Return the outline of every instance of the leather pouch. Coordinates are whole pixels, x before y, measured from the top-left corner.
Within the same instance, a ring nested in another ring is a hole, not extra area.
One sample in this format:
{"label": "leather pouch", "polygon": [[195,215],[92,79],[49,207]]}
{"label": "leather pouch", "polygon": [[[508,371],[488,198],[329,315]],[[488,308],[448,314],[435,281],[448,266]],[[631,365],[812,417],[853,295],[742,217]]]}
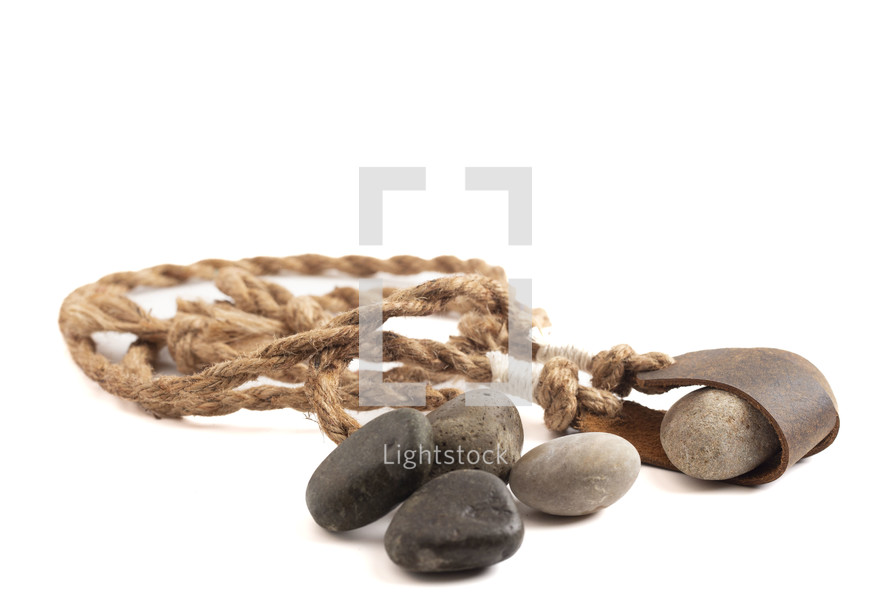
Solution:
{"label": "leather pouch", "polygon": [[[759,485],[778,479],[793,463],[826,449],[834,440],[840,427],[836,400],[828,383],[819,370],[804,358],[791,352],[768,348],[727,348],[694,352],[675,357],[676,363],[660,370],[638,373],[635,388],[644,393],[659,393],[682,386],[707,386],[729,391],[743,398],[762,412],[778,435],[781,449],[772,458],[753,470],[726,482],[742,485]],[[614,418],[607,418],[584,412],[577,423],[580,430],[614,433],[625,438],[637,448],[644,463],[672,470],[678,470],[669,461],[661,444],[660,429],[665,411],[654,410],[626,400],[621,414]]]}

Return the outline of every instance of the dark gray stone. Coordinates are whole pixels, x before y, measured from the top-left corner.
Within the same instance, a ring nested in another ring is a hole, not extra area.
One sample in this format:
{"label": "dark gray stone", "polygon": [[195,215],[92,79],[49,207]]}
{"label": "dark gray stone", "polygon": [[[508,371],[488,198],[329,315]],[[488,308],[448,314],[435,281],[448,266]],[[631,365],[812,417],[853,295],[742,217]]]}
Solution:
{"label": "dark gray stone", "polygon": [[408,570],[418,572],[441,572],[467,570],[489,566],[512,556],[520,547],[524,533],[524,527],[513,499],[503,482],[491,473],[475,470],[459,470],[444,475],[431,481],[406,500],[396,513],[385,535],[385,547],[388,555],[395,563]]}
{"label": "dark gray stone", "polygon": [[774,455],[781,448],[776,433],[762,413],[742,398],[727,391],[711,388],[703,388],[692,392],[681,398],[672,406],[663,419],[660,433],[662,445],[671,463],[687,475],[704,480],[727,480],[753,470]]}
{"label": "dark gray stone", "polygon": [[429,472],[430,458],[419,458],[417,453],[433,449],[432,428],[424,415],[413,409],[397,409],[373,419],[341,443],[317,468],[308,482],[306,493],[306,501],[310,514],[320,526],[333,531],[343,531],[360,527],[379,519],[421,486]]}
{"label": "dark gray stone", "polygon": [[526,453],[513,467],[510,478],[510,486],[518,500],[531,507],[553,515],[570,516],[590,514],[609,506],[622,497],[635,482],[641,467],[640,457],[635,447],[626,440],[614,434],[593,432],[568,435],[545,442]]}
{"label": "dark gray stone", "polygon": [[[483,470],[496,475],[506,482],[512,466],[520,457],[524,436],[521,419],[517,409],[508,396],[494,390],[480,389],[465,393],[445,403],[427,416],[433,428],[436,451],[429,478],[436,478],[454,470],[465,469]],[[468,395],[472,395],[472,405],[467,405]]]}

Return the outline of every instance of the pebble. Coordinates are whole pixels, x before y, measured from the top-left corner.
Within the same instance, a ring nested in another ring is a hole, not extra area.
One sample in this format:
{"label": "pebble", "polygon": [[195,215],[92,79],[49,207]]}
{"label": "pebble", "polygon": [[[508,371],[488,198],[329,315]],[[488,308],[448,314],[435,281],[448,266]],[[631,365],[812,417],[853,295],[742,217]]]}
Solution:
{"label": "pebble", "polygon": [[641,465],[639,453],[627,440],[610,433],[593,432],[568,435],[551,440],[528,451],[513,467],[510,478],[510,486],[517,499],[528,506],[552,515],[573,516],[590,514],[607,507],[626,494],[637,478]]}
{"label": "pebble", "polygon": [[687,475],[703,480],[727,480],[753,470],[778,452],[780,446],[777,435],[763,414],[745,400],[727,391],[711,388],[703,388],[688,394],[677,401],[666,414],[663,420],[660,433],[662,445],[671,463]]}
{"label": "pebble", "polygon": [[[454,470],[463,469],[483,470],[496,475],[506,482],[512,466],[520,457],[524,437],[522,423],[517,409],[508,396],[494,390],[480,389],[465,393],[445,403],[427,416],[432,425],[437,452],[429,478],[436,478]],[[468,394],[472,394],[473,405],[466,405]]]}
{"label": "pebble", "polygon": [[524,528],[515,503],[504,483],[496,475],[478,470],[458,470],[443,475],[429,482],[403,503],[394,516],[385,534],[384,541],[386,551],[393,562],[411,572],[445,572],[482,568],[507,559],[515,553],[522,543]]}
{"label": "pebble", "polygon": [[430,458],[417,458],[418,451],[433,449],[432,427],[424,414],[412,409],[395,409],[372,420],[348,437],[322,461],[309,480],[306,491],[306,501],[310,514],[319,525],[331,531],[343,531],[357,528],[377,520],[405,499],[424,483],[430,468]]}

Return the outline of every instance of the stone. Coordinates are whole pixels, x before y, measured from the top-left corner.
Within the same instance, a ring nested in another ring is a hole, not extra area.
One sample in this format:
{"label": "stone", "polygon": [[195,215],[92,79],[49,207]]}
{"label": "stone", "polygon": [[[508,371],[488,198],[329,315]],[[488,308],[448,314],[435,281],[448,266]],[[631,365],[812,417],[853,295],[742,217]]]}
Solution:
{"label": "stone", "polygon": [[666,414],[662,422],[660,433],[662,445],[671,463],[687,475],[704,480],[723,480],[730,479],[755,469],[778,452],[780,447],[777,435],[763,414],[744,399],[729,392],[713,388],[702,388],[688,394],[677,401]]}
{"label": "stone", "polygon": [[[474,469],[486,471],[496,475],[506,482],[512,466],[520,457],[524,436],[521,419],[517,409],[508,396],[488,388],[471,391],[454,398],[427,415],[433,428],[436,450],[430,475],[431,479],[459,469]],[[471,399],[471,405],[467,405],[468,394]]]}
{"label": "stone", "polygon": [[386,551],[393,562],[411,572],[446,572],[482,568],[507,559],[517,551],[523,539],[524,527],[513,498],[500,478],[488,472],[477,470],[458,470],[443,475],[429,482],[405,501],[395,514],[385,534],[384,541]]}
{"label": "stone", "polygon": [[425,415],[413,409],[404,408],[391,411],[375,418],[349,436],[322,461],[309,480],[306,491],[306,501],[310,514],[319,525],[331,531],[343,531],[358,528],[379,519],[404,500],[423,484],[430,470],[430,458],[420,458],[417,454],[433,449],[432,428]]}
{"label": "stone", "polygon": [[611,433],[591,432],[563,436],[544,443],[528,451],[513,467],[510,477],[510,486],[517,499],[528,506],[546,513],[563,516],[575,516],[591,514],[609,506],[625,495],[637,478],[641,465],[639,453],[627,440]]}

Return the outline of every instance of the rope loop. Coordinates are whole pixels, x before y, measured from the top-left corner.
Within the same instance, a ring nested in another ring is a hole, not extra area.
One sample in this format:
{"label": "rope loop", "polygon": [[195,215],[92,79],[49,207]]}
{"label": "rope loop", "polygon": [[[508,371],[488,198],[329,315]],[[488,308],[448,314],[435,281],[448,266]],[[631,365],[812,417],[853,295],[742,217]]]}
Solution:
{"label": "rope loop", "polygon": [[[460,393],[456,388],[435,388],[437,384],[456,379],[478,382],[500,382],[519,396],[537,401],[544,409],[545,424],[558,432],[575,424],[582,409],[609,416],[617,415],[638,371],[660,368],[674,361],[662,353],[637,354],[625,344],[592,356],[577,348],[530,344],[538,362],[520,366],[506,364],[510,299],[504,270],[477,259],[463,260],[448,256],[426,259],[404,256],[381,259],[359,256],[332,258],[315,254],[280,258],[262,257],[233,261],[210,259],[184,266],[166,264],[138,271],[112,274],[74,291],[62,302],[58,323],[75,363],[108,392],[137,403],[157,417],[225,415],[241,409],[262,410],[289,408],[313,414],[324,433],[338,444],[360,426],[345,409],[361,410],[357,373],[347,367],[358,356],[359,322],[362,316],[357,289],[342,286],[325,295],[295,296],[282,286],[263,277],[285,274],[318,275],[332,270],[360,277],[382,272],[404,276],[429,271],[447,274],[413,287],[383,290],[382,318],[421,316],[451,312],[459,313],[458,334],[445,342],[411,338],[384,330],[382,360],[402,363],[384,372],[384,382],[418,382],[426,384],[425,410],[437,407]],[[194,279],[212,281],[230,300],[211,302],[177,300],[177,312],[172,319],[155,318],[126,295],[136,287],[171,287]],[[137,337],[120,363],[114,363],[98,351],[93,334],[107,331],[133,334]],[[157,355],[166,346],[182,375],[156,375]],[[292,384],[244,386],[263,376]],[[550,325],[543,310],[534,310],[531,315],[536,326]],[[593,386],[579,386],[579,368],[591,373]],[[506,369],[522,368],[519,378],[506,378]]]}

